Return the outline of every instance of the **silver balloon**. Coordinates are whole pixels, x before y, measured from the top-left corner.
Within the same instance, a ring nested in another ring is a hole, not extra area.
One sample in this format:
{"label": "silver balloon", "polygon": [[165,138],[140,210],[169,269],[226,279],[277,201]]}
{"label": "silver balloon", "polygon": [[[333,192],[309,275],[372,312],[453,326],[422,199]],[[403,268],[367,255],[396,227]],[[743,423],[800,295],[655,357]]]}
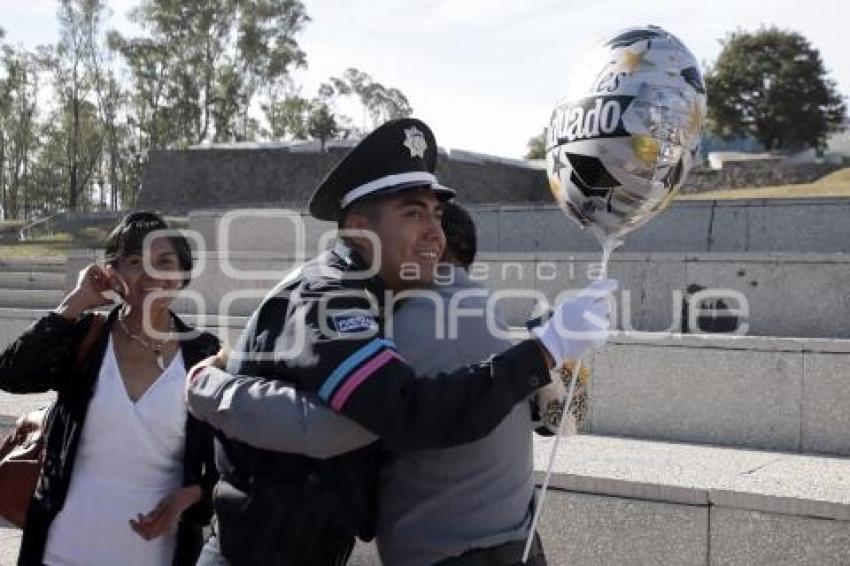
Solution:
{"label": "silver balloon", "polygon": [[706,108],[705,86],[696,59],[677,37],[658,27],[648,26],[621,31],[589,52],[570,77],[568,92],[554,110],[547,133],[547,171],[551,190],[557,202],[571,218],[588,227],[602,240],[620,239],[628,232],[644,224],[668,205],[679,190],[698,154]]}

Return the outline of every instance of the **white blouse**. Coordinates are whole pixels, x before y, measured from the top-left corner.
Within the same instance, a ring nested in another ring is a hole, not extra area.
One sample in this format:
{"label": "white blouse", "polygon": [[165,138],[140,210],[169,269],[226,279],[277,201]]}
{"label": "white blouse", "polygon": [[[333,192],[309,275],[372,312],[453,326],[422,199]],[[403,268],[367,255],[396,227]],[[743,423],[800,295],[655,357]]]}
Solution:
{"label": "white blouse", "polygon": [[130,529],[129,520],[152,511],[162,498],[182,485],[185,430],[187,411],[183,395],[186,371],[179,348],[170,364],[135,403],[130,398],[122,379],[110,336],[82,433],[65,504],[49,529],[44,561],[47,566],[151,566],[172,564],[177,536],[173,533],[147,541]]}

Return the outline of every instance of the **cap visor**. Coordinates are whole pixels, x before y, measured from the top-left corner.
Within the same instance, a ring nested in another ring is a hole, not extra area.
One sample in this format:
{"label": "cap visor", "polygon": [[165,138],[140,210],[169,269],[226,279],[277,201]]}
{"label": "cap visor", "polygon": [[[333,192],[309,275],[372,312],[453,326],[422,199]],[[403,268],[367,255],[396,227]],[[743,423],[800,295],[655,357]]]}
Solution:
{"label": "cap visor", "polygon": [[440,200],[446,200],[455,197],[456,193],[453,189],[434,183],[410,182],[412,183],[405,183],[386,188],[366,196],[363,198],[378,197],[383,197],[393,195],[403,191],[415,189],[430,189],[430,191],[435,193]]}

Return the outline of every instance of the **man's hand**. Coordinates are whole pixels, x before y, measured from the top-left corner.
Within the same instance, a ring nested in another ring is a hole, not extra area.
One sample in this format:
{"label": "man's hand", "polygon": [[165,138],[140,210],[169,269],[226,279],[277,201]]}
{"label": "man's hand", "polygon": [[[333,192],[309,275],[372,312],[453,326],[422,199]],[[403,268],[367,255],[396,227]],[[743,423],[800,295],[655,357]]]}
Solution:
{"label": "man's hand", "polygon": [[145,540],[151,540],[174,531],[183,512],[201,499],[202,493],[200,486],[194,485],[177,489],[162,499],[153,510],[146,514],[138,514],[137,518],[129,520],[130,528]]}
{"label": "man's hand", "polygon": [[579,359],[590,351],[603,345],[607,341],[610,322],[610,295],[618,287],[615,280],[606,279],[594,282],[575,297],[556,306],[550,319],[544,324],[532,329],[542,346],[552,358],[554,368],[560,367],[567,358]]}

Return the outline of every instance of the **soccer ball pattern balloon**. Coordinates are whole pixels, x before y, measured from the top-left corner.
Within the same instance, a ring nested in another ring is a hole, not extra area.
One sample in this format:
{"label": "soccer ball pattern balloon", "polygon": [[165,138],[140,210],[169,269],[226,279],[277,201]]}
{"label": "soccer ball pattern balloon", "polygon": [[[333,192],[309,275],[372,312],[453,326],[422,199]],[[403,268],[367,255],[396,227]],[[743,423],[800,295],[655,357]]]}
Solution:
{"label": "soccer ball pattern balloon", "polygon": [[696,59],[679,39],[661,28],[649,26],[621,31],[599,45],[584,57],[570,78],[567,93],[554,110],[547,132],[547,170],[550,188],[557,202],[570,217],[593,230],[600,239],[621,238],[630,231],[645,223],[669,204],[681,186],[698,155],[706,109],[706,92]]}

